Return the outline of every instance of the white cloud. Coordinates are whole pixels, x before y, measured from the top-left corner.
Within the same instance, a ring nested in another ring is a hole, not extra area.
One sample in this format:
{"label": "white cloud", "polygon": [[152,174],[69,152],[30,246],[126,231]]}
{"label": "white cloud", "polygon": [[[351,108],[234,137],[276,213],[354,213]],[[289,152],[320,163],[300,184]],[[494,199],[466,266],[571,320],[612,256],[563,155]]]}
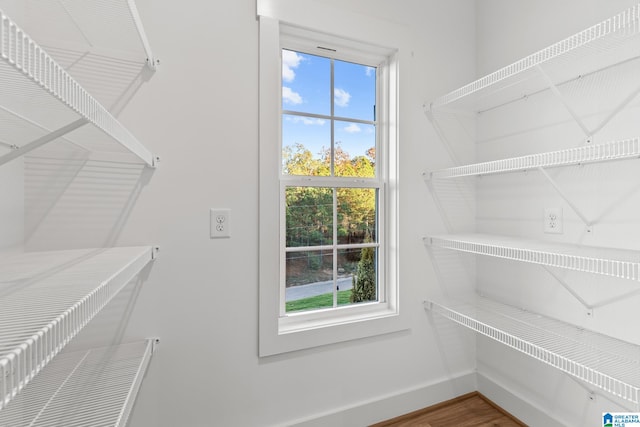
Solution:
{"label": "white cloud", "polygon": [[300,94],[296,92],[294,92],[291,88],[284,86],[282,88],[282,96],[284,103],[295,105],[302,104],[303,100]]}
{"label": "white cloud", "polygon": [[335,88],[334,91],[334,101],[337,106],[344,107],[348,106],[351,96],[351,94],[350,94],[344,90],[339,88]]}
{"label": "white cloud", "polygon": [[294,51],[284,50],[282,52],[282,77],[283,81],[288,82],[292,82],[295,78],[295,73],[294,69],[298,67],[303,60],[305,58]]}
{"label": "white cloud", "polygon": [[325,124],[326,120],[318,118],[312,118],[297,116],[289,116],[285,119],[294,123],[301,123],[305,125],[317,125],[321,126]]}
{"label": "white cloud", "polygon": [[367,77],[368,77],[374,74],[375,70],[375,68],[373,67],[366,67],[365,69],[365,73]]}
{"label": "white cloud", "polygon": [[356,123],[352,123],[350,124],[344,128],[344,131],[348,133],[357,133],[361,132],[361,129]]}

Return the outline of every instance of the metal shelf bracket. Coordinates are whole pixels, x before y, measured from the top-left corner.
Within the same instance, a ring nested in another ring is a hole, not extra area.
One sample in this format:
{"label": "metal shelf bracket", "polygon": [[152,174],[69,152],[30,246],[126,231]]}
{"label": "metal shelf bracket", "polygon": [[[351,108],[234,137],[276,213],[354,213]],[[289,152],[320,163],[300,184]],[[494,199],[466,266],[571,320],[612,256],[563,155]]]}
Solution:
{"label": "metal shelf bracket", "polygon": [[573,288],[569,286],[569,284],[552,270],[549,266],[542,265],[545,271],[550,275],[563,287],[578,301],[587,309],[587,316],[593,316],[593,305],[590,304],[576,292]]}
{"label": "metal shelf bracket", "polygon": [[[601,130],[640,93],[640,86],[631,92],[598,124],[593,129],[589,129],[585,123],[580,117],[567,99],[553,82],[547,73],[543,69],[539,63],[536,68],[549,87],[552,92],[560,101],[572,117],[576,123],[582,130],[587,138],[587,143],[589,143],[593,136]],[[579,75],[576,79],[580,79]]]}
{"label": "metal shelf bracket", "polygon": [[63,136],[89,122],[86,118],[81,118],[61,128],[28,143],[16,148],[12,151],[0,157],[0,166],[26,154],[27,153],[52,141]]}
{"label": "metal shelf bracket", "polygon": [[586,125],[572,107],[564,95],[560,91],[548,75],[539,64],[536,67],[536,68],[549,87],[552,92],[560,101],[587,137],[590,137],[593,133]]}
{"label": "metal shelf bracket", "polygon": [[154,56],[153,54],[147,37],[136,5],[134,0],[128,0],[128,5],[137,30],[138,32],[146,54],[147,56],[146,65],[151,71],[155,71],[159,62]]}

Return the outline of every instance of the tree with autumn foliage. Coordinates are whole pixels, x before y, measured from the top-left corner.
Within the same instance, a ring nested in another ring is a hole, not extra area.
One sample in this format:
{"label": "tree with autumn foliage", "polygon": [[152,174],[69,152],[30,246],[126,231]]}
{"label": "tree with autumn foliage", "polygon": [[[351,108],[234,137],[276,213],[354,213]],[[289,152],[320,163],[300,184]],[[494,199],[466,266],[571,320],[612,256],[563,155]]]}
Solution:
{"label": "tree with autumn foliage", "polygon": [[[287,187],[286,192],[286,208],[287,246],[308,246],[319,245],[332,241],[333,206],[333,194],[331,188],[323,187]],[[337,193],[338,239],[346,238],[351,233],[359,233],[363,235],[375,227],[376,190],[365,188],[349,188],[339,187]],[[316,176],[331,176],[331,150],[327,149],[315,156],[301,143],[292,147],[288,145],[283,151],[283,172],[287,175]],[[336,143],[334,154],[334,175],[342,177],[358,177],[369,178],[375,176],[375,148],[368,149],[365,155],[352,157]]]}

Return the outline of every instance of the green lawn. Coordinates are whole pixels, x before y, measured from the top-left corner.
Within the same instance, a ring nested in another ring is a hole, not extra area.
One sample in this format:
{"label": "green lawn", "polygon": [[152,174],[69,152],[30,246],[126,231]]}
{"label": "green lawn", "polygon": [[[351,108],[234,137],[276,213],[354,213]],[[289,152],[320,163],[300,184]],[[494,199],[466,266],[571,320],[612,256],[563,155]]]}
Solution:
{"label": "green lawn", "polygon": [[[286,312],[298,311],[315,309],[327,307],[332,307],[333,303],[333,293],[327,293],[320,295],[301,299],[293,301],[286,302]],[[338,292],[338,305],[350,304],[351,289]]]}

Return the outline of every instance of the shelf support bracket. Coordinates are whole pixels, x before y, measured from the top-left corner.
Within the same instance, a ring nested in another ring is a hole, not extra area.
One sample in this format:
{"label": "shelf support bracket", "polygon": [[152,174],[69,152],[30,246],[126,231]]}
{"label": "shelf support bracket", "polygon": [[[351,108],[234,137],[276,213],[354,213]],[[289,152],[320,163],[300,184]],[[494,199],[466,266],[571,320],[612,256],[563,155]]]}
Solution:
{"label": "shelf support bracket", "polygon": [[587,227],[587,232],[591,232],[593,228],[593,222],[588,220],[584,215],[578,208],[569,198],[556,182],[547,172],[542,166],[537,168],[540,172],[549,182],[560,196],[571,208],[579,217]]}
{"label": "shelf support bracket", "polygon": [[[448,296],[447,288],[445,285],[445,281],[434,254],[431,246],[431,242],[424,238],[423,241],[424,243],[436,277],[436,281],[439,285],[442,290],[444,296]],[[427,301],[424,301],[425,309],[430,312],[433,306],[432,302],[427,304]]]}
{"label": "shelf support bracket", "polygon": [[568,284],[565,280],[560,277],[552,270],[548,266],[542,265],[545,271],[550,275],[563,287],[578,301],[587,309],[587,315],[592,316],[594,307],[591,305],[584,299],[572,288]]}
{"label": "shelf support bracket", "polygon": [[[1,105],[0,106],[0,110],[1,110],[20,120],[25,122],[47,133],[51,132],[51,129],[49,129],[32,120],[27,117]],[[75,146],[84,151],[90,151],[85,147],[76,141],[67,140],[64,141]],[[16,149],[20,147],[14,144],[11,144],[10,148]]]}
{"label": "shelf support bracket", "polygon": [[598,308],[626,299],[631,296],[640,293],[640,289],[638,289],[620,295],[603,300],[595,304],[593,304],[593,308]]}
{"label": "shelf support bracket", "polygon": [[640,289],[636,289],[610,298],[605,299],[595,303],[591,304],[584,299],[572,288],[568,284],[565,280],[560,277],[551,269],[547,266],[541,266],[561,285],[577,300],[587,309],[587,315],[592,317],[594,309],[603,307],[626,299],[632,296],[640,293]]}
{"label": "shelf support bracket", "polygon": [[603,120],[592,132],[592,134],[595,134],[605,127],[608,123],[624,109],[629,103],[635,99],[640,92],[640,85],[635,90],[628,95],[607,117],[606,116]]}
{"label": "shelf support bracket", "polygon": [[148,39],[144,30],[140,16],[134,0],[128,0],[128,5],[134,22],[145,51],[147,58],[147,65],[151,71],[155,71],[159,62],[153,55]]}
{"label": "shelf support bracket", "polygon": [[585,135],[588,139],[601,130],[640,93],[640,86],[630,93],[617,107],[612,110],[610,114],[603,119],[594,129],[589,129],[572,107],[565,96],[560,91],[540,65],[537,65],[536,67],[554,95],[559,99],[565,108],[570,114],[578,125],[583,131]]}
{"label": "shelf support bracket", "polygon": [[[633,410],[626,405],[620,402],[616,402],[606,395],[602,393],[598,392],[598,390],[591,389],[589,386],[579,379],[569,374],[565,375],[570,379],[577,385],[582,388],[587,392],[587,398],[591,401],[595,401],[597,396],[605,399],[612,403],[616,404],[628,412],[633,412]],[[640,405],[636,405],[636,410],[640,409]]]}
{"label": "shelf support bracket", "polygon": [[592,133],[571,106],[565,96],[560,92],[558,88],[553,82],[540,65],[535,66],[545,81],[548,85],[553,94],[557,97],[581,129],[587,138],[591,137]]}
{"label": "shelf support bracket", "polygon": [[459,160],[453,150],[450,142],[433,114],[430,106],[424,105],[424,111],[429,120],[432,124],[436,132],[440,139],[443,143],[448,154],[450,158],[453,162],[455,166],[459,166],[461,164]]}
{"label": "shelf support bracket", "polygon": [[425,172],[423,175],[424,180],[431,194],[434,201],[435,206],[438,211],[446,229],[448,233],[453,233],[453,228],[451,224],[448,219],[448,217],[440,199],[433,185],[432,179],[430,179],[430,174]]}
{"label": "shelf support bracket", "polygon": [[[447,282],[451,282],[450,280],[446,280],[433,249],[432,237],[423,237],[423,243],[425,247],[432,265],[435,275],[437,284],[439,285],[443,296],[447,297],[449,296],[448,287],[446,286]],[[473,278],[468,270],[463,264],[462,253],[456,252],[457,259],[460,260],[459,268],[456,269],[456,272],[461,272],[465,276],[460,276],[454,279],[457,281],[463,280],[465,284],[473,282]]]}
{"label": "shelf support bracket", "polygon": [[15,149],[11,152],[0,157],[0,166],[31,151],[56,139],[61,137],[89,122],[85,119],[81,118],[48,134],[30,142]]}
{"label": "shelf support bracket", "polygon": [[9,149],[15,149],[19,148],[14,144],[11,144],[0,140],[0,146],[2,146]]}

